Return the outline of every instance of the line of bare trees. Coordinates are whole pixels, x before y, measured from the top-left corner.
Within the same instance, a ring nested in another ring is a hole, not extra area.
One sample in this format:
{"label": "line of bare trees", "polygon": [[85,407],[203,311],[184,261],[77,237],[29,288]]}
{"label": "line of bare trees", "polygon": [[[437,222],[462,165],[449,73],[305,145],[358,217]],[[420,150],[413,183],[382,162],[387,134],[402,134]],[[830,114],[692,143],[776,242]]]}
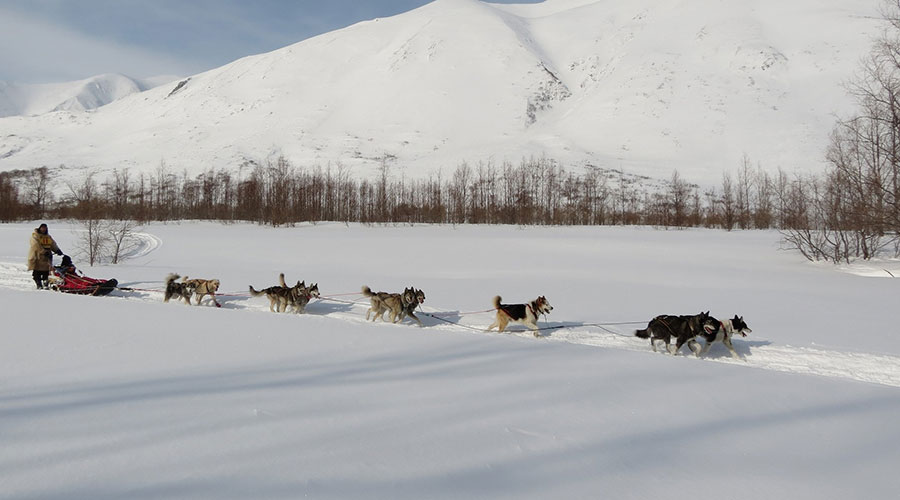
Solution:
{"label": "line of bare trees", "polygon": [[133,175],[127,170],[117,170],[101,181],[89,173],[80,182],[67,184],[66,194],[55,197],[52,177],[45,168],[0,174],[0,221],[65,217],[81,221],[85,229],[84,253],[92,261],[101,254],[109,253],[107,260],[117,260],[125,236],[143,222],[194,219],[254,222],[276,226],[301,222],[334,221],[369,223],[405,223],[555,225],[641,225],[738,229],[780,229],[786,242],[812,260],[847,261],[900,252],[897,236],[900,223],[898,163],[890,155],[900,156],[900,149],[885,149],[880,127],[891,130],[875,119],[857,119],[840,123],[834,134],[828,157],[832,165],[825,176],[769,173],[745,156],[737,170],[724,173],[719,186],[702,190],[675,171],[667,181],[661,183],[591,167],[574,172],[547,158],[524,159],[517,165],[484,163],[459,165],[447,179],[437,175],[412,180],[392,174],[385,163],[375,179],[355,179],[345,167],[302,169],[281,158],[257,165],[241,176],[225,170],[209,171],[193,177],[172,173],[162,163],[152,175]]}
{"label": "line of bare trees", "polygon": [[161,164],[153,175],[133,175],[127,170],[115,171],[100,182],[90,173],[80,182],[67,185],[67,194],[54,199],[46,170],[0,174],[0,219],[72,218],[83,221],[132,220],[137,222],[200,219],[227,221],[249,221],[276,226],[308,221],[335,221],[369,223],[408,223],[554,225],[649,225],[673,227],[787,228],[802,199],[796,179],[790,180],[782,171],[775,177],[745,159],[736,175],[724,174],[721,187],[704,191],[683,179],[676,170],[667,182],[656,184],[618,172],[589,168],[572,171],[547,158],[524,159],[518,164],[460,164],[447,179],[437,174],[414,180],[392,174],[385,163],[375,179],[355,179],[346,168],[298,168],[282,157],[252,168],[243,177],[228,171],[209,171],[194,177],[175,174]]}

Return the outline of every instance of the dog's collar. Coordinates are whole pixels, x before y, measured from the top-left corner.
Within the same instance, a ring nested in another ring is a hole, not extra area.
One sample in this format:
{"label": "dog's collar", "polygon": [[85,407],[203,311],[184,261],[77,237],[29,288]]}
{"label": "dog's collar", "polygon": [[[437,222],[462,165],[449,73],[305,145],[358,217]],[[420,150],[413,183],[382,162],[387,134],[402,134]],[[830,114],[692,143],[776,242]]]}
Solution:
{"label": "dog's collar", "polygon": [[732,320],[726,320],[720,322],[725,333],[728,334],[733,334],[735,331],[734,327],[731,321]]}

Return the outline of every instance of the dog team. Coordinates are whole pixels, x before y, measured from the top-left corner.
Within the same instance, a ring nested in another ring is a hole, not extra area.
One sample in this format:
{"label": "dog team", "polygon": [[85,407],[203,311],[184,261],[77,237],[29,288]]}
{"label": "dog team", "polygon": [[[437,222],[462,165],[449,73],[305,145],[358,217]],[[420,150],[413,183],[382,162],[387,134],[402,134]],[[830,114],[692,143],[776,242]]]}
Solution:
{"label": "dog team", "polygon": [[306,306],[312,298],[317,298],[320,296],[317,282],[307,287],[304,281],[298,281],[293,287],[288,287],[285,282],[284,273],[279,274],[280,285],[269,287],[259,291],[255,290],[251,284],[249,287],[249,293],[254,297],[264,295],[270,300],[270,311],[275,312],[285,312],[288,307],[293,308],[295,313],[304,313]]}
{"label": "dog team", "polygon": [[[649,321],[647,328],[635,331],[635,336],[649,340],[653,351],[657,351],[657,341],[661,340],[665,343],[667,351],[672,354],[676,354],[683,345],[687,344],[689,348],[698,357],[706,353],[714,342],[722,342],[730,352],[733,358],[739,359],[740,357],[734,348],[732,342],[732,336],[736,333],[744,337],[752,331],[744,321],[742,317],[736,316],[731,319],[720,321],[710,315],[708,311],[696,315],[686,316],[660,315]],[[705,341],[705,346],[701,348],[695,337],[702,337]],[[676,344],[673,349],[670,343],[674,337]]]}
{"label": "dog team", "polygon": [[[735,333],[744,337],[752,331],[740,316],[735,315],[732,319],[720,321],[709,315],[709,311],[690,316],[661,315],[652,319],[646,328],[633,332],[637,337],[650,340],[651,349],[656,353],[658,340],[666,344],[666,351],[674,355],[685,345],[698,357],[706,354],[714,342],[722,342],[736,360],[740,358],[731,340]],[[369,286],[363,286],[361,293],[370,299],[370,306],[366,314],[366,320],[374,321],[379,318],[385,321],[384,314],[388,312],[391,323],[397,323],[408,317],[412,319],[421,327],[424,323],[413,313],[425,300],[424,290],[408,287],[401,293],[373,292]],[[296,313],[303,313],[310,300],[321,297],[317,283],[307,286],[303,280],[292,286],[286,284],[283,272],[279,276],[279,284],[258,291],[250,284],[249,291],[252,297],[265,296],[270,300],[270,311],[280,313],[291,309]],[[503,304],[501,296],[495,296],[492,303],[496,312],[495,320],[485,331],[497,328],[502,333],[510,323],[522,324],[531,330],[536,337],[540,337],[540,329],[537,323],[539,317],[550,313],[554,309],[544,295],[528,303],[520,304]],[[175,297],[180,298],[190,305],[193,296],[198,306],[207,294],[218,308],[222,306],[215,299],[220,283],[217,279],[189,279],[173,273],[167,276],[165,283],[164,303]],[[706,341],[703,347],[696,341],[697,336]],[[670,344],[674,338],[675,346]]]}

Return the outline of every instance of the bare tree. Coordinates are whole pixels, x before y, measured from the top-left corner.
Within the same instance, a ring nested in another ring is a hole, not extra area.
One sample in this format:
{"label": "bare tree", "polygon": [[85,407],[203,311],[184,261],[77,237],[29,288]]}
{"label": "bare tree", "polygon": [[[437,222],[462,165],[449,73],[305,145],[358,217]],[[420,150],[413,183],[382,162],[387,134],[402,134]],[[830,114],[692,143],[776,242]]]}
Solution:
{"label": "bare tree", "polygon": [[24,179],[25,187],[25,196],[34,207],[37,217],[43,217],[46,211],[47,203],[52,199],[52,184],[47,167],[41,167],[27,171]]}
{"label": "bare tree", "polygon": [[68,184],[70,194],[74,203],[74,218],[80,222],[83,230],[77,244],[78,249],[86,255],[91,266],[99,262],[107,243],[107,238],[103,226],[102,201],[98,196],[98,187],[94,177],[94,173],[89,173],[80,184]]}
{"label": "bare tree", "polygon": [[133,233],[140,227],[135,221],[127,220],[107,221],[104,228],[109,238],[109,254],[112,264],[118,264],[122,258],[136,246],[136,240]]}
{"label": "bare tree", "polygon": [[678,227],[686,225],[688,216],[688,206],[690,199],[691,188],[689,184],[683,181],[677,170],[674,170],[669,183],[669,189],[668,204],[671,209],[671,219],[670,224]]}
{"label": "bare tree", "polygon": [[724,172],[722,182],[722,194],[719,202],[721,206],[721,217],[722,227],[729,231],[733,229],[736,221],[736,210],[732,179],[730,173]]}

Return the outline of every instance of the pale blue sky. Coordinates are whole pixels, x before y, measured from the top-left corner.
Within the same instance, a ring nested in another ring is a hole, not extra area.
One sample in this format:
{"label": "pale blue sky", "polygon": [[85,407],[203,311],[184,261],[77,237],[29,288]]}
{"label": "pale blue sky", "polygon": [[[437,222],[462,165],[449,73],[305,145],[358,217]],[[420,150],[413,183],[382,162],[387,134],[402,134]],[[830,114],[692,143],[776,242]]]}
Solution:
{"label": "pale blue sky", "polygon": [[[161,75],[189,75],[222,65],[244,56],[270,51],[310,37],[372,18],[392,16],[426,4],[431,0],[0,0],[0,80],[27,83],[37,83],[76,80],[104,73],[121,73],[137,78]],[[490,0],[494,3],[536,3],[540,0]]]}

